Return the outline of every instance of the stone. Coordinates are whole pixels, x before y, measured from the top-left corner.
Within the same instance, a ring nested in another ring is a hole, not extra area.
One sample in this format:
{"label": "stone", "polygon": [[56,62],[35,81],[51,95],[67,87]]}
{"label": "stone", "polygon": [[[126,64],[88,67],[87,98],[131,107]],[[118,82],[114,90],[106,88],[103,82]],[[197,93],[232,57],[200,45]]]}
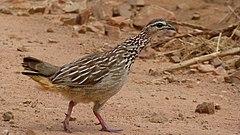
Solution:
{"label": "stone", "polygon": [[240,58],[236,60],[235,65],[234,63],[235,68],[239,68],[240,66]]}
{"label": "stone", "polygon": [[85,10],[83,11],[77,15],[76,19],[76,23],[82,25],[82,24],[86,24],[89,20],[91,13],[91,11],[89,10]]}
{"label": "stone", "polygon": [[102,20],[107,19],[113,16],[113,8],[119,3],[117,3],[113,1],[110,1],[100,0],[96,2],[93,9],[92,10],[94,18],[95,16],[98,20]]}
{"label": "stone", "polygon": [[11,10],[8,8],[4,6],[1,6],[0,9],[0,13],[11,15],[13,14]]}
{"label": "stone", "polygon": [[149,121],[152,123],[165,123],[169,120],[168,119],[165,115],[166,114],[160,113],[154,113],[150,116]]}
{"label": "stone", "polygon": [[74,2],[72,3],[70,4],[72,5],[69,5],[62,9],[67,13],[78,13],[79,11],[80,4],[78,2]]}
{"label": "stone", "polygon": [[155,76],[159,75],[158,71],[155,69],[150,68],[148,72],[149,75],[151,76]]}
{"label": "stone", "polygon": [[240,56],[238,55],[234,55],[236,56],[231,57],[231,59],[229,59],[226,61],[224,62],[228,65],[230,66],[228,67],[232,67],[235,68],[236,66],[235,62],[236,63],[238,61],[240,61]]}
{"label": "stone", "polygon": [[188,72],[186,73],[190,74],[194,74],[198,72],[199,71],[195,68],[190,68]]}
{"label": "stone", "polygon": [[121,28],[125,27],[126,26],[130,26],[130,19],[127,18],[122,16],[118,16],[116,17],[112,17],[108,20],[108,24],[110,25],[117,26]]}
{"label": "stone", "polygon": [[54,39],[50,38],[48,38],[48,42],[51,43],[58,43],[58,41]]}
{"label": "stone", "polygon": [[47,28],[46,32],[51,33],[55,32],[54,31],[52,28]]}
{"label": "stone", "polygon": [[170,61],[176,63],[182,62],[181,61],[181,60],[178,56],[174,55],[172,56],[170,56]]}
{"label": "stone", "polygon": [[57,1],[51,1],[53,2],[49,2],[49,3],[45,10],[45,13],[49,14],[53,14],[58,15],[64,13],[63,8],[64,7],[60,6],[64,4],[61,4]]}
{"label": "stone", "polygon": [[150,5],[143,7],[135,17],[133,17],[133,25],[137,28],[141,29],[148,23],[152,20],[160,17],[167,20],[176,20],[176,17],[174,13],[160,6],[156,5]]}
{"label": "stone", "polygon": [[105,28],[104,24],[99,21],[94,21],[96,22],[92,22],[91,25],[98,29],[100,34],[105,34]]}
{"label": "stone", "polygon": [[99,33],[99,29],[98,29],[95,27],[91,25],[87,25],[86,27],[86,31],[92,32]]}
{"label": "stone", "polygon": [[123,3],[119,5],[117,9],[118,9],[119,15],[127,18],[131,18],[131,17],[133,14],[131,10],[131,5],[130,5],[127,3]]}
{"label": "stone", "polygon": [[2,135],[9,135],[9,130],[6,130],[6,129],[2,131]]}
{"label": "stone", "polygon": [[121,35],[121,32],[119,27],[109,25],[105,25],[105,35],[109,36],[111,38],[116,39],[120,39]]}
{"label": "stone", "polygon": [[114,6],[116,7],[113,7],[113,15],[112,16],[114,17],[121,16],[119,11],[118,6]]}
{"label": "stone", "polygon": [[204,73],[209,72],[213,72],[215,69],[213,65],[209,64],[199,64],[201,65],[197,65],[199,66],[197,67],[199,71]]}
{"label": "stone", "polygon": [[164,80],[160,78],[161,79],[153,79],[150,84],[159,85],[165,84],[169,83]]}
{"label": "stone", "polygon": [[240,30],[236,30],[234,35],[238,37],[239,39],[240,37]]}
{"label": "stone", "polygon": [[127,2],[133,6],[140,6],[141,7],[145,5],[145,0],[128,0],[129,1]]}
{"label": "stone", "polygon": [[83,25],[79,27],[78,26],[75,30],[79,33],[83,33],[82,34],[86,33],[87,29],[86,31],[86,27],[87,26]]}
{"label": "stone", "polygon": [[8,111],[9,112],[5,112],[2,116],[4,121],[9,121],[15,118],[14,117],[14,116],[12,112]]}
{"label": "stone", "polygon": [[234,73],[229,76],[224,77],[225,82],[230,83],[240,84],[240,69],[238,69],[238,70],[234,72]]}
{"label": "stone", "polygon": [[36,100],[30,103],[32,104],[30,106],[33,108],[35,108],[39,102],[38,103],[38,99]]}
{"label": "stone", "polygon": [[215,67],[220,66],[223,62],[222,61],[219,57],[217,57],[213,59],[209,62]]}
{"label": "stone", "polygon": [[40,13],[44,13],[46,8],[45,6],[39,6],[37,7],[33,7],[28,10],[28,13],[31,14]]}
{"label": "stone", "polygon": [[77,24],[76,19],[76,17],[63,17],[59,20],[62,21],[64,25],[76,25]]}
{"label": "stone", "polygon": [[198,104],[195,110],[195,112],[197,112],[201,114],[204,113],[210,114],[214,114],[215,112],[215,107],[213,102],[203,102],[202,104]]}
{"label": "stone", "polygon": [[194,13],[191,19],[194,20],[199,20],[200,18],[200,14],[198,13]]}
{"label": "stone", "polygon": [[29,16],[29,13],[24,11],[18,11],[16,15],[19,16]]}
{"label": "stone", "polygon": [[179,113],[177,119],[180,120],[184,120],[184,115],[181,113]]}
{"label": "stone", "polygon": [[22,45],[22,46],[17,47],[17,51],[24,52],[28,52],[29,51],[26,47]]}
{"label": "stone", "polygon": [[181,3],[176,5],[176,10],[186,10],[190,9],[190,6],[187,4],[185,3]]}
{"label": "stone", "polygon": [[221,110],[221,106],[219,104],[215,104],[215,109],[217,110]]}
{"label": "stone", "polygon": [[217,67],[214,71],[214,74],[219,75],[226,76],[227,75],[227,71],[221,66]]}

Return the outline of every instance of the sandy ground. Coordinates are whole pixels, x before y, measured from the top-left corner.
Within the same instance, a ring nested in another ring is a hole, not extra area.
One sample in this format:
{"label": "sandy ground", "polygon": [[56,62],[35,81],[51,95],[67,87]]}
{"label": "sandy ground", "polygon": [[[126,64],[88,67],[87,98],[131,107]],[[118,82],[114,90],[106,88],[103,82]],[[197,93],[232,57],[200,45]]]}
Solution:
{"label": "sandy ground", "polygon": [[[157,135],[233,135],[240,134],[240,95],[239,86],[223,83],[223,76],[212,75],[211,73],[205,74],[191,74],[185,73],[174,75],[174,78],[178,80],[188,80],[181,83],[177,82],[169,83],[156,83],[162,76],[153,76],[149,75],[149,69],[156,69],[162,68],[169,64],[156,59],[151,59],[147,60],[137,59],[132,69],[127,82],[120,92],[109,100],[103,108],[101,113],[110,127],[117,128],[122,128],[123,131],[115,134],[128,135],[142,134]],[[32,15],[28,17],[22,17],[0,14],[0,101],[0,115],[10,110],[14,115],[14,119],[9,122],[0,120],[0,133],[4,130],[9,130],[10,135],[22,135],[31,129],[35,134],[58,135],[69,135],[64,132],[62,124],[68,104],[67,100],[59,94],[39,90],[38,85],[28,77],[24,76],[20,73],[23,69],[21,64],[23,56],[32,56],[55,64],[60,65],[70,62],[90,53],[96,52],[96,48],[102,48],[104,44],[108,44],[112,47],[123,40],[116,41],[112,40],[105,36],[100,36],[93,33],[81,34],[77,37],[72,36],[72,28],[67,26],[63,26],[57,21],[57,16],[45,15]],[[71,135],[90,134],[112,134],[99,131],[101,125],[96,125],[97,121],[92,112],[92,104],[79,104],[74,108],[73,115],[77,120],[69,122],[73,132]],[[195,9],[181,16],[181,12],[175,12],[179,19],[184,21],[188,19],[191,13],[198,12],[203,13],[204,18],[197,23],[209,27],[222,17],[227,9],[222,5],[213,5],[209,4],[206,9],[201,9],[202,5],[206,4],[200,1],[199,3],[188,0],[187,2]],[[219,104],[222,108],[211,115],[194,113],[196,106],[203,102],[213,102]],[[173,4],[177,0],[168,0],[169,4],[163,0],[163,6],[173,10],[175,6],[166,6]],[[29,51],[25,52],[17,51],[17,48],[24,46]],[[46,28],[52,28],[55,33],[47,33]],[[58,43],[48,43],[49,38],[56,40]],[[218,11],[214,18],[212,11]],[[148,2],[158,3],[152,0]],[[153,119],[157,119],[157,122],[153,122]]]}

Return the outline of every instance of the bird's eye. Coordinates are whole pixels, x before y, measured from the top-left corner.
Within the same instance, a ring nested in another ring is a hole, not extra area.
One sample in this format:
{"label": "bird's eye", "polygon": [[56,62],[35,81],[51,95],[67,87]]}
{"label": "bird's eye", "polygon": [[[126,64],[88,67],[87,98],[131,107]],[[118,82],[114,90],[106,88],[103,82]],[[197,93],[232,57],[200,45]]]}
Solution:
{"label": "bird's eye", "polygon": [[159,27],[159,28],[163,26],[163,24],[162,23],[158,23],[157,27]]}

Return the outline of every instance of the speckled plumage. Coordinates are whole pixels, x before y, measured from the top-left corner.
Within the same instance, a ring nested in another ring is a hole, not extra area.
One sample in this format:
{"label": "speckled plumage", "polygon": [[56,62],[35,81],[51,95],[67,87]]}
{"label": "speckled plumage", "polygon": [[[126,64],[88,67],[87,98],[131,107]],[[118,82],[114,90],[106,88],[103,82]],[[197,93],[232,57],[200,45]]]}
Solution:
{"label": "speckled plumage", "polygon": [[96,116],[100,122],[103,131],[117,131],[109,129],[99,114],[99,110],[109,98],[116,94],[120,90],[127,78],[129,70],[135,59],[143,48],[148,44],[151,39],[152,35],[160,31],[166,29],[173,30],[175,28],[162,19],[155,19],[145,26],[141,32],[137,35],[129,38],[111,50],[94,54],[89,55],[61,67],[58,67],[34,58],[30,57],[24,58],[23,67],[27,70],[34,71],[32,72],[23,72],[23,74],[30,76],[34,80],[41,84],[43,86],[51,90],[57,91],[61,93],[70,100],[68,112],[66,117],[64,121],[64,129],[70,132],[69,121],[71,113],[73,106],[80,102],[85,103],[94,102],[93,112]]}

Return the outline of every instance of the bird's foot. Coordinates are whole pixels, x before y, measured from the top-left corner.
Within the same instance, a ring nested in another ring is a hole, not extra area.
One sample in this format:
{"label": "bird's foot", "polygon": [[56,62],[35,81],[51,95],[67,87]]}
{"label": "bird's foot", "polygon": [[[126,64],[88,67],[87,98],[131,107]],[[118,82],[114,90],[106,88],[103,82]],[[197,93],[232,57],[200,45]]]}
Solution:
{"label": "bird's foot", "polygon": [[69,133],[71,133],[70,126],[69,125],[69,121],[65,120],[63,122],[64,130]]}
{"label": "bird's foot", "polygon": [[123,129],[113,129],[104,127],[99,131],[112,132],[116,132],[123,131]]}

